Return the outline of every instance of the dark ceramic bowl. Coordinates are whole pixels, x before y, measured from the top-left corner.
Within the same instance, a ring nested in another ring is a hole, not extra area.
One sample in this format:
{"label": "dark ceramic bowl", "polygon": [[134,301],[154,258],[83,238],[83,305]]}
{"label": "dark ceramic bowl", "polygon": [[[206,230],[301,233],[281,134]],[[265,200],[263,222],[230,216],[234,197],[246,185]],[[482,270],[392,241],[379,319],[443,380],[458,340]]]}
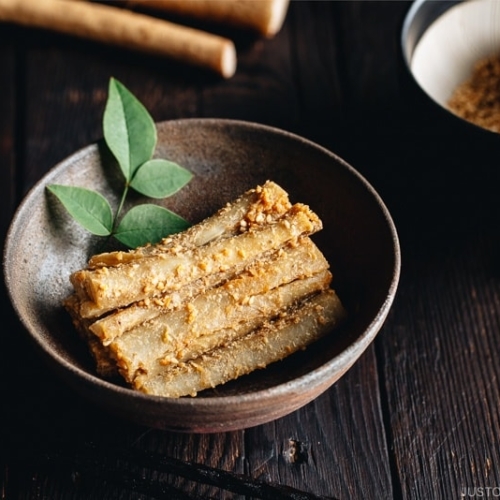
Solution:
{"label": "dark ceramic bowl", "polygon": [[309,402],[331,386],[353,365],[372,341],[381,327],[393,302],[400,274],[400,251],[397,233],[390,215],[379,196],[363,177],[333,153],[307,140],[283,131],[252,123],[213,119],[189,119],[159,123],[157,156],[174,160],[194,172],[192,183],[164,203],[192,222],[197,222],[247,190],[268,179],[274,180],[289,192],[291,200],[307,203],[323,219],[324,229],[314,237],[330,262],[334,276],[334,286],[350,314],[349,322],[313,346],[280,362],[195,397],[173,399],[149,396],[101,379],[94,372],[92,364],[61,305],[61,300],[70,293],[69,274],[85,265],[97,242],[72,221],[46,194],[45,186],[50,183],[70,184],[99,190],[112,199],[116,196],[112,179],[103,166],[103,154],[99,145],[86,147],[59,164],[34,187],[17,210],[7,237],[4,255],[5,279],[12,303],[28,333],[51,366],[77,391],[91,403],[119,416],[144,425],[178,431],[209,432],[235,430],[267,422],[290,413]]}

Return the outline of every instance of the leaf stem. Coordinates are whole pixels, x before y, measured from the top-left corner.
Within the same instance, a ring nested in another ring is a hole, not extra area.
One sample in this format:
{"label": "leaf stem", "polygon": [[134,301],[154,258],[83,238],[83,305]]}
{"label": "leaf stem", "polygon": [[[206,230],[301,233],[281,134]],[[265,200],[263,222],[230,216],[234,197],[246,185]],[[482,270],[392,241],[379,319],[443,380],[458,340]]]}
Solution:
{"label": "leaf stem", "polygon": [[129,184],[130,183],[126,182],[124,188],[121,198],[120,202],[117,208],[114,219],[113,224],[112,234],[114,234],[118,223],[118,219],[122,209],[129,190]]}

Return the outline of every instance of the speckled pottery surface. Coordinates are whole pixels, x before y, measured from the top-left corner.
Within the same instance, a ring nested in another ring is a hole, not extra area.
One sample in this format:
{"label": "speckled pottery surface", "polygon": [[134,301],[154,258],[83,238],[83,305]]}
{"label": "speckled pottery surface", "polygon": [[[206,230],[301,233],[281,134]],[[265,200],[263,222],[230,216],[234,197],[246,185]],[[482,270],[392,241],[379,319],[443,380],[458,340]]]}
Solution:
{"label": "speckled pottery surface", "polygon": [[4,255],[4,271],[7,288],[14,308],[35,344],[51,366],[92,405],[142,425],[186,432],[217,432],[246,428],[270,421],[290,413],[311,401],[337,381],[358,359],[378,333],[393,303],[400,274],[400,251],[396,230],[390,215],[377,193],[357,171],[331,152],[303,138],[274,128],[247,122],[216,119],[185,119],[159,123],[156,156],[175,161],[193,172],[195,178],[175,196],[160,202],[195,224],[247,190],[270,178],[289,192],[291,201],[309,204],[323,221],[324,229],[312,237],[328,259],[334,276],[333,285],[349,313],[348,321],[316,344],[282,361],[197,396],[174,399],[149,396],[120,385],[103,380],[94,373],[93,364],[60,303],[71,291],[69,273],[85,266],[89,256],[98,250],[99,240],[91,236],[73,222],[56,201],[47,194],[45,186],[51,183],[75,185],[100,191],[113,201],[119,191],[115,169],[99,143],[84,148],[57,165],[31,190],[16,212],[6,240]]}

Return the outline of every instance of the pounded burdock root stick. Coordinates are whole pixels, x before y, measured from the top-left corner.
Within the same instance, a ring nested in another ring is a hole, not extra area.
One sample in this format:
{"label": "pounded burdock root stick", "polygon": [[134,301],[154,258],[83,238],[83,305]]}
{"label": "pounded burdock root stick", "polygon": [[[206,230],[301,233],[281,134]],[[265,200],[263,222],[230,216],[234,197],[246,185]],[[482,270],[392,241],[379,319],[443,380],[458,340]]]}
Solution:
{"label": "pounded burdock root stick", "polygon": [[[200,278],[183,286],[178,289],[152,297],[147,297],[124,308],[103,315],[103,310],[90,301],[78,301],[79,313],[82,317],[94,321],[96,325],[102,321],[105,326],[115,324],[122,332],[132,328],[139,323],[150,320],[159,315],[162,311],[173,310],[206,290],[220,285],[243,271],[248,264],[242,261],[226,270],[217,272]],[[272,250],[261,255],[265,258],[274,251]]]}
{"label": "pounded burdock root stick", "polygon": [[[150,322],[156,317],[168,314],[189,301],[194,299],[190,306],[193,311],[206,307],[201,304],[207,303],[207,312],[210,317],[220,314],[221,297],[226,296],[233,302],[241,302],[256,294],[263,293],[271,289],[294,280],[311,276],[329,268],[326,258],[309,237],[301,237],[296,245],[288,245],[273,252],[269,255],[248,264],[245,268],[239,269],[223,283],[219,283],[217,287],[212,287],[212,280],[198,280],[195,287],[188,285],[175,292],[164,297],[158,303],[164,306],[157,306],[155,301],[147,301],[149,304],[135,304],[104,317],[91,324],[90,329],[105,345],[109,345],[112,341],[124,333],[146,322]],[[212,307],[215,299],[219,309]],[[189,325],[183,325],[183,329],[188,329]],[[205,317],[204,322],[209,320]]]}
{"label": "pounded burdock root stick", "polygon": [[135,388],[149,394],[173,398],[189,395],[193,396],[205,389],[212,388],[280,360],[297,351],[304,348],[330,331],[344,319],[345,312],[334,291],[328,290],[307,300],[300,308],[287,312],[275,322],[271,322],[243,337],[197,358],[173,367],[165,367],[158,361],[155,370],[137,376],[133,384]]}
{"label": "pounded burdock root stick", "polygon": [[234,201],[226,205],[211,216],[182,232],[165,238],[157,244],[140,247],[126,252],[119,251],[97,254],[90,259],[88,265],[89,269],[105,266],[115,266],[140,259],[149,256],[164,253],[177,248],[189,249],[202,246],[217,238],[230,237],[245,231],[257,225],[273,221],[288,211],[291,207],[287,192],[278,185],[272,181],[266,181],[263,185],[249,190]]}
{"label": "pounded burdock root stick", "polygon": [[139,300],[160,295],[177,289],[197,279],[225,270],[243,261],[248,261],[269,250],[281,247],[286,243],[303,235],[311,234],[321,229],[321,219],[304,204],[295,204],[283,217],[272,223],[233,237],[229,247],[224,239],[217,239],[206,245],[178,254],[160,255],[142,259],[139,264],[131,263],[116,267],[77,271],[70,278],[77,294],[83,299],[88,299],[104,311],[127,306]]}

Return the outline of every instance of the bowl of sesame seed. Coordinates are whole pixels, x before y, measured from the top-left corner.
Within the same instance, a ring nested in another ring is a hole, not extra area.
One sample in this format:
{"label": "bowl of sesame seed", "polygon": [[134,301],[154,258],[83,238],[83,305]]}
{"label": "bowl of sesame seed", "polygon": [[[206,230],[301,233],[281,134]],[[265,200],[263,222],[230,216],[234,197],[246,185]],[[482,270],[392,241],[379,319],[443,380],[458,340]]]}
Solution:
{"label": "bowl of sesame seed", "polygon": [[413,80],[434,105],[451,116],[454,121],[464,122],[470,128],[496,135],[500,134],[500,2],[496,0],[477,0],[447,1],[415,0],[411,5],[404,19],[401,35],[401,43],[404,62]]}

